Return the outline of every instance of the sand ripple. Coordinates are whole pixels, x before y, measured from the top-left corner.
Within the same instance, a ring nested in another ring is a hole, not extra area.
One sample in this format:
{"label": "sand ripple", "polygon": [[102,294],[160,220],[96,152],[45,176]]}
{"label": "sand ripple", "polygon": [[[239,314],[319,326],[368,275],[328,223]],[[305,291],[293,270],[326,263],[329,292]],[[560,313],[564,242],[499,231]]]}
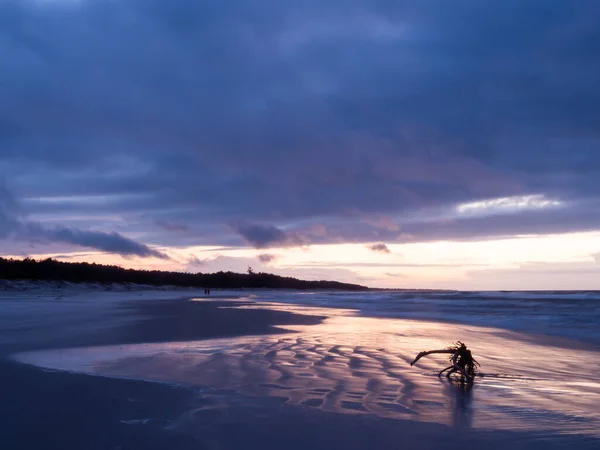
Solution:
{"label": "sand ripple", "polygon": [[[379,417],[435,422],[465,428],[549,430],[571,433],[600,434],[600,384],[596,378],[598,354],[590,351],[567,352],[548,343],[538,344],[500,330],[407,320],[354,317],[345,311],[337,315],[330,310],[331,317],[321,325],[306,327],[290,327],[296,334],[288,334],[188,342],[70,349],[33,352],[18,355],[16,359],[44,367],[110,376],[136,378],[195,386],[200,397],[224,409],[265,399],[301,408],[313,408],[336,413],[373,415]],[[419,350],[447,346],[454,339],[466,340],[480,361],[485,376],[477,380],[472,390],[435,376],[445,362],[443,357],[428,358],[414,368],[408,364]]]}

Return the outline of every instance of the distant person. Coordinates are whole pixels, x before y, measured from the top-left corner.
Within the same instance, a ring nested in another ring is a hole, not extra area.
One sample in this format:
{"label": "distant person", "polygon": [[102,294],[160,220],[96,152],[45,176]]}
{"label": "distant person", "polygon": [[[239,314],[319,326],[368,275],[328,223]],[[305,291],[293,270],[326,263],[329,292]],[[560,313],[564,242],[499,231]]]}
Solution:
{"label": "distant person", "polygon": [[470,350],[468,350],[465,344],[459,341],[452,346],[446,349],[439,350],[425,351],[420,352],[410,364],[412,366],[422,357],[432,354],[440,354],[438,353],[452,354],[450,361],[452,364],[439,372],[438,376],[440,376],[448,370],[447,377],[449,379],[451,374],[456,372],[460,373],[463,379],[472,382],[476,374],[476,369],[480,365],[473,357]]}

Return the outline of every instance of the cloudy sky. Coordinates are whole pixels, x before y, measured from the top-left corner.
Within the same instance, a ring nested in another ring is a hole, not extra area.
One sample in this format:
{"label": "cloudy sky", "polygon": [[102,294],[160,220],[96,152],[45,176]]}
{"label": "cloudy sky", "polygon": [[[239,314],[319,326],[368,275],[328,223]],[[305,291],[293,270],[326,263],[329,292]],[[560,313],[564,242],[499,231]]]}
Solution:
{"label": "cloudy sky", "polygon": [[88,260],[136,267],[209,272],[216,270],[260,270],[312,279],[323,278],[387,287],[439,287],[477,289],[600,289],[600,4],[597,0],[489,1],[467,0],[328,0],[292,2],[277,0],[0,0],[0,254],[7,256],[51,256],[70,261]]}

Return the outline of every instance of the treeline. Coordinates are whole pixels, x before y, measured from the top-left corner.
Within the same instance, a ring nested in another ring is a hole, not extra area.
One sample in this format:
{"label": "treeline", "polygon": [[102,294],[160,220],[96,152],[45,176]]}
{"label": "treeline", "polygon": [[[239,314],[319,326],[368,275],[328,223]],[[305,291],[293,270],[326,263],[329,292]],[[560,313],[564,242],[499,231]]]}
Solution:
{"label": "treeline", "polygon": [[220,272],[208,274],[127,269],[117,266],[88,263],[62,262],[51,258],[40,260],[28,258],[22,260],[16,259],[6,259],[0,257],[0,279],[10,280],[63,281],[77,283],[130,283],[151,285],[155,286],[170,285],[185,287],[215,288],[226,289],[258,288],[291,289],[307,290],[311,289],[366,290],[364,286],[333,281],[307,281],[289,277],[284,277],[267,273],[255,273],[249,268],[248,273]]}

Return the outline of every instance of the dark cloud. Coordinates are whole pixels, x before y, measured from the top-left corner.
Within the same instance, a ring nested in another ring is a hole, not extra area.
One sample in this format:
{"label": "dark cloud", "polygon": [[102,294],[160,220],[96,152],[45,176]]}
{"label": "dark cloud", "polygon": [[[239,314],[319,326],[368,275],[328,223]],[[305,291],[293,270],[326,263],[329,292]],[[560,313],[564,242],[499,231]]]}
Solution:
{"label": "dark cloud", "polygon": [[55,254],[51,256],[54,258],[60,260],[68,260],[78,258],[92,258],[96,255],[95,254],[94,252],[87,252],[77,253],[73,252],[75,253],[63,254]]}
{"label": "dark cloud", "polygon": [[179,232],[181,232],[190,231],[190,227],[185,224],[177,223],[173,223],[168,221],[162,220],[160,220],[155,222],[157,226],[166,231]]}
{"label": "dark cloud", "polygon": [[261,263],[268,264],[276,260],[277,258],[277,256],[272,254],[261,254],[257,256],[258,259]]}
{"label": "dark cloud", "polygon": [[83,230],[61,226],[51,227],[45,226],[38,222],[24,220],[18,214],[19,208],[17,203],[6,187],[0,184],[0,238],[11,235],[20,240],[28,241],[51,242],[69,244],[77,246],[91,248],[111,253],[127,256],[154,257],[162,259],[170,259],[166,254],[152,249],[146,245],[127,238],[115,232],[110,233],[97,231]]}
{"label": "dark cloud", "polygon": [[374,252],[385,253],[391,253],[390,249],[388,248],[386,244],[382,243],[379,243],[368,246],[369,249]]}
{"label": "dark cloud", "polygon": [[14,198],[1,181],[0,183],[0,239],[8,236],[19,224],[19,210],[18,205]]}
{"label": "dark cloud", "polygon": [[25,239],[30,239],[71,244],[78,246],[92,248],[111,253],[128,256],[153,257],[163,259],[170,259],[167,255],[163,253],[152,249],[146,245],[125,237],[115,232],[110,233],[97,231],[81,230],[64,227],[60,227],[48,228],[34,222],[25,222],[16,232],[17,237],[21,237]]}
{"label": "dark cloud", "polygon": [[600,202],[595,201],[572,207],[557,208],[553,209],[528,211],[515,214],[493,214],[486,216],[412,223],[403,228],[403,232],[400,236],[400,240],[406,242],[431,241],[448,239],[459,240],[475,240],[483,238],[503,238],[512,237],[516,235],[532,235],[559,234],[568,231],[575,231],[586,232],[600,230]]}
{"label": "dark cloud", "polygon": [[201,259],[194,255],[191,256],[184,259],[184,263],[185,271],[190,272],[198,272],[199,270],[204,271],[208,262],[210,262],[210,259]]}
{"label": "dark cloud", "polygon": [[[532,4],[516,0],[497,2],[356,0],[343,5],[332,0],[297,2],[234,0],[223,4],[177,0],[142,0],[59,2],[0,2],[0,173],[18,187],[23,208],[31,216],[72,229],[94,227],[106,217],[124,217],[131,231],[164,245],[240,245],[246,241],[258,248],[302,242],[396,242],[403,234],[418,239],[508,235],[532,228],[543,210],[494,221],[489,230],[479,218],[461,218],[456,226],[417,217],[423,210],[450,208],[460,202],[515,195],[544,194],[565,200],[565,209],[552,224],[537,220],[541,231],[566,232],[600,227],[585,206],[600,199],[600,91],[597,84],[600,77],[600,4],[594,0],[571,2],[552,0]],[[226,224],[242,222],[273,224],[285,237],[272,230],[231,230]],[[366,219],[388,216],[403,230],[366,224]],[[304,234],[307,222],[321,223],[328,231],[319,235]]]}
{"label": "dark cloud", "polygon": [[202,259],[200,259],[196,256],[193,255],[188,258],[187,263],[193,265],[204,265],[206,262],[206,260]]}
{"label": "dark cloud", "polygon": [[247,242],[255,248],[262,249],[276,247],[288,247],[302,245],[301,239],[296,235],[292,233],[287,233],[272,225],[267,225],[252,223],[240,223],[234,226],[235,231]]}

